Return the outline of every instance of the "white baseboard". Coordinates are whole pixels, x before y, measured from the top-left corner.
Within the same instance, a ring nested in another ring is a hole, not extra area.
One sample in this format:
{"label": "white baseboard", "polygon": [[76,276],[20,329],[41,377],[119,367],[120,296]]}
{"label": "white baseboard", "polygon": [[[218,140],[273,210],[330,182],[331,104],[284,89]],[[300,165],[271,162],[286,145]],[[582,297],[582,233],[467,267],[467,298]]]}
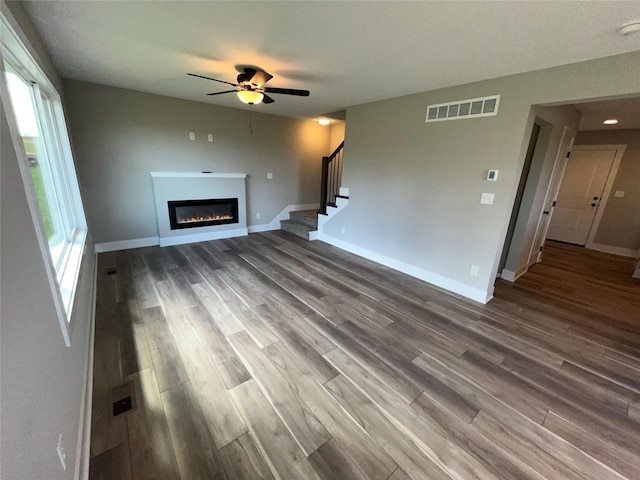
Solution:
{"label": "white baseboard", "polygon": [[525,273],[528,271],[528,267],[529,266],[525,265],[520,267],[515,271],[510,270],[506,269],[503,269],[500,275],[501,278],[505,280],[513,283],[514,282]]}
{"label": "white baseboard", "polygon": [[262,232],[274,230],[274,228],[272,228],[270,224],[262,224],[258,225],[248,226],[248,232],[249,234]]}
{"label": "white baseboard", "polygon": [[98,262],[97,251],[94,255],[94,264],[92,292],[91,296],[92,308],[89,320],[89,337],[87,357],[87,362],[85,366],[84,381],[83,390],[81,400],[81,408],[78,435],[74,479],[77,480],[87,480],[89,477],[90,453],[91,430],[92,408],[93,376],[94,356],[95,328],[97,285]]}
{"label": "white baseboard", "polygon": [[607,253],[628,257],[639,258],[640,254],[639,250],[625,248],[606,245],[602,244],[592,243],[587,243],[585,248]]}
{"label": "white baseboard", "polygon": [[315,209],[316,211],[320,207],[319,203],[310,203],[312,204],[307,204],[289,205],[282,210],[270,223],[271,230],[279,230],[281,226],[280,225],[280,220],[289,220],[289,214],[291,211],[302,210],[310,210]]}
{"label": "white baseboard", "polygon": [[207,241],[228,238],[230,238],[248,235],[248,228],[239,228],[237,229],[233,229],[210,232],[160,238],[159,244],[161,247],[170,246]]}
{"label": "white baseboard", "polygon": [[318,239],[319,240],[373,261],[429,283],[478,302],[485,304],[489,302],[493,297],[493,288],[487,291],[470,286],[429,271],[355,245],[325,234],[319,232]]}
{"label": "white baseboard", "polygon": [[152,246],[159,245],[159,237],[148,237],[146,238],[142,238],[109,242],[99,243],[95,243],[95,252],[99,253],[131,249]]}

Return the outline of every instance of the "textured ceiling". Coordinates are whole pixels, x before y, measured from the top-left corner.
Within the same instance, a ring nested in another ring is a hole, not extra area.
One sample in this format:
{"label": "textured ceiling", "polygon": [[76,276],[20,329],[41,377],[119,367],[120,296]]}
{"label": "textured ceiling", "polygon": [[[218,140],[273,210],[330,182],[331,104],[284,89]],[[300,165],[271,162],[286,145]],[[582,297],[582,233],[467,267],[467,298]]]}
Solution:
{"label": "textured ceiling", "polygon": [[238,66],[255,65],[275,75],[270,86],[310,89],[310,98],[275,95],[276,104],[255,106],[257,111],[293,117],[310,117],[341,110],[349,106],[464,83],[640,50],[640,34],[623,37],[616,34],[618,26],[640,17],[640,1],[469,2],[389,2],[271,1],[248,2],[28,1],[25,6],[41,34],[60,74],[64,77],[237,108],[245,108],[233,94],[209,97],[204,94],[225,89],[225,85],[186,76],[187,71],[234,82]]}

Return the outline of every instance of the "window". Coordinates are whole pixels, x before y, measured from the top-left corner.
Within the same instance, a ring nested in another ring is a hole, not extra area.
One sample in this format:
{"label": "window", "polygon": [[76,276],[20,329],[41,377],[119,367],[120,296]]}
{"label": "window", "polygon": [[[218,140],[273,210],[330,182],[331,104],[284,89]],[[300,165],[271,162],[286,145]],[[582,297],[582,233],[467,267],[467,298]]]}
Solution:
{"label": "window", "polygon": [[20,167],[43,257],[45,261],[65,343],[70,346],[70,320],[87,230],[65,123],[60,97],[5,18],[2,16],[2,99],[9,116],[10,129],[19,155]]}

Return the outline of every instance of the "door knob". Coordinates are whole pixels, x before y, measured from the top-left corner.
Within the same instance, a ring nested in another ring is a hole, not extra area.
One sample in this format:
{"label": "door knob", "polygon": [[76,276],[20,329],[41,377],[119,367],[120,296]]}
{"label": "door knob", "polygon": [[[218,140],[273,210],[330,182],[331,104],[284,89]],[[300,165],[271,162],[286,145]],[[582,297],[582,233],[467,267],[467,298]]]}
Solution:
{"label": "door knob", "polygon": [[591,206],[594,207],[598,205],[596,203],[592,203]]}
{"label": "door knob", "polygon": [[551,212],[548,211],[543,211],[544,214],[547,215]]}
{"label": "door knob", "polygon": [[594,195],[593,200],[598,200],[599,197],[595,196]]}

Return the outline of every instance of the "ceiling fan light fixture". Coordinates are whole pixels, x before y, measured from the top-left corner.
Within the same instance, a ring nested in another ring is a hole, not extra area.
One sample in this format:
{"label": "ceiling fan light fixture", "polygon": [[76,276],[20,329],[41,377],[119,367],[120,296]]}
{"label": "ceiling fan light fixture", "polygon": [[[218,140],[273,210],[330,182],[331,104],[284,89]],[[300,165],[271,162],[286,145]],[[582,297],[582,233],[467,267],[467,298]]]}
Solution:
{"label": "ceiling fan light fixture", "polygon": [[264,95],[260,92],[253,90],[242,90],[236,93],[238,97],[243,103],[251,105],[254,104],[258,104],[262,102]]}

